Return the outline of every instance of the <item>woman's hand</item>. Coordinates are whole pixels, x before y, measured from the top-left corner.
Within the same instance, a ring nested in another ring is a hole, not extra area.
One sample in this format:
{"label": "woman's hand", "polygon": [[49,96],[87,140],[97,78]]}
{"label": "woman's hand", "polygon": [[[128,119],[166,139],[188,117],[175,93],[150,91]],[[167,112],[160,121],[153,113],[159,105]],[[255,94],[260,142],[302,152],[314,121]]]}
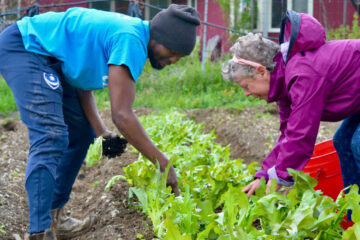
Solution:
{"label": "woman's hand", "polygon": [[[242,192],[247,193],[248,197],[249,197],[254,194],[255,194],[256,189],[260,187],[261,179],[257,178],[259,179],[256,179],[245,187],[242,191]],[[270,192],[272,181],[277,181],[274,179],[270,179],[269,181],[268,179],[267,185],[266,194],[269,194]],[[277,184],[276,189],[277,192],[281,187],[282,186]]]}
{"label": "woman's hand", "polygon": [[[274,179],[270,179],[269,181],[268,179],[267,185],[266,194],[269,194],[270,192],[271,187],[272,183],[272,181],[276,181],[275,182],[277,181]],[[276,192],[280,190],[281,187],[282,186],[276,183],[276,188],[275,190]]]}
{"label": "woman's hand", "polygon": [[260,178],[256,179],[245,187],[242,191],[242,192],[247,193],[248,197],[249,197],[254,194],[256,189],[260,187],[261,180],[259,179]]}

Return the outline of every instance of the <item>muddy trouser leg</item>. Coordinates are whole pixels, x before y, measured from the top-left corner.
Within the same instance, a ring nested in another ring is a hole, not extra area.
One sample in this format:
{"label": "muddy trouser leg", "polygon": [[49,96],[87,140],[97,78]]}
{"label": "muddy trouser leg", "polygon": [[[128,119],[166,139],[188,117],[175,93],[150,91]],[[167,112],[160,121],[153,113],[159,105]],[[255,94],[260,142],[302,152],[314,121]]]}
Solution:
{"label": "muddy trouser leg", "polygon": [[79,101],[76,89],[65,83],[63,83],[64,94],[63,99],[63,110],[65,122],[68,126],[69,138],[69,147],[64,153],[59,163],[56,176],[56,183],[53,202],[52,209],[61,208],[67,203],[70,198],[70,194],[77,175],[83,163],[89,146],[93,141],[95,137],[95,133],[84,114]]}
{"label": "muddy trouser leg", "polygon": [[[360,187],[360,114],[355,114],[350,117],[344,120],[335,134],[333,140],[334,146],[340,159],[340,163],[344,187],[347,187],[351,185],[356,184]],[[351,220],[351,210],[348,213],[348,219]]]}
{"label": "muddy trouser leg", "polygon": [[53,69],[54,61],[48,57],[28,52],[24,48],[19,30],[16,25],[13,25],[2,32],[0,36],[0,72],[11,89],[13,93],[20,115],[21,119],[27,127],[28,131],[30,146],[25,176],[25,186],[27,191],[29,204],[29,233],[41,232],[49,228],[52,220],[50,212],[54,191],[56,171],[59,162],[68,145],[68,134],[67,127],[64,121],[62,105],[62,87],[60,83],[60,76],[58,72]]}

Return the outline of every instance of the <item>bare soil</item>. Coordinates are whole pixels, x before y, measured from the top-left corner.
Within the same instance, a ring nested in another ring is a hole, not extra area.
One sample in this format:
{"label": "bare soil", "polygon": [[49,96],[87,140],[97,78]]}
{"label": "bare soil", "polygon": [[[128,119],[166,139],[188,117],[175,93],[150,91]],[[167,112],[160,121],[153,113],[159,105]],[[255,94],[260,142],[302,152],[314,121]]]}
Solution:
{"label": "bare soil", "polygon": [[[128,206],[128,187],[125,181],[120,181],[108,191],[104,191],[105,185],[112,176],[123,173],[123,167],[137,160],[137,154],[129,152],[129,147],[126,152],[120,157],[109,159],[105,157],[102,158],[103,165],[94,166],[90,168],[84,165],[80,171],[72,192],[71,199],[66,207],[73,217],[81,218],[91,214],[96,214],[99,219],[91,231],[75,239],[82,240],[96,239],[111,240],[135,240],[138,233],[144,235],[146,239],[152,239],[153,235],[151,228],[151,223],[143,214]],[[278,136],[279,121],[276,111],[268,108],[245,109],[241,111],[233,111],[221,109],[212,108],[208,109],[194,109],[185,111],[188,117],[199,123],[205,123],[205,131],[214,130],[217,136],[217,142],[225,146],[230,145],[232,158],[242,158],[247,163],[254,161],[261,162],[274,144]],[[27,130],[20,121],[11,119],[0,119],[0,239],[22,239],[28,228],[28,212],[27,197],[24,185],[24,177],[28,148]],[[331,138],[340,123],[321,123],[317,142]],[[101,115],[109,129],[116,131],[111,119],[109,110],[103,110]],[[137,115],[145,115],[155,111],[151,109],[135,109]]]}

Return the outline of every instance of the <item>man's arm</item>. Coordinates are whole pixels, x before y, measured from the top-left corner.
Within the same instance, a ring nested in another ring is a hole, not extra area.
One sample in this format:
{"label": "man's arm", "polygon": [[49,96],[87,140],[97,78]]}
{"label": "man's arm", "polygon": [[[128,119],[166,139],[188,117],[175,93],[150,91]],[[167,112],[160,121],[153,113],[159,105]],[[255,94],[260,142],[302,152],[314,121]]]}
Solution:
{"label": "man's arm", "polygon": [[104,124],[97,110],[95,98],[93,92],[89,91],[81,90],[77,89],[80,103],[85,114],[89,122],[93,128],[97,137],[101,136],[104,138],[102,143],[103,151],[103,155],[104,155],[110,158],[114,157],[119,156],[125,151],[127,141],[116,134],[108,130]]}
{"label": "man's arm", "polygon": [[78,94],[80,103],[85,114],[89,122],[93,128],[97,137],[101,136],[105,136],[111,133],[108,131],[98,113],[95,98],[93,92],[91,91],[77,89]]}
{"label": "man's arm", "polygon": [[[164,171],[169,162],[165,155],[153,144],[137,117],[134,113],[132,107],[135,97],[135,83],[127,67],[125,66],[109,65],[109,77],[108,75],[109,82],[108,86],[110,95],[112,119],[114,123],[121,133],[126,139],[132,145],[154,164],[158,161],[162,172]],[[172,187],[175,194],[178,194],[178,189],[176,175],[173,168],[171,166],[168,177],[168,184]]]}

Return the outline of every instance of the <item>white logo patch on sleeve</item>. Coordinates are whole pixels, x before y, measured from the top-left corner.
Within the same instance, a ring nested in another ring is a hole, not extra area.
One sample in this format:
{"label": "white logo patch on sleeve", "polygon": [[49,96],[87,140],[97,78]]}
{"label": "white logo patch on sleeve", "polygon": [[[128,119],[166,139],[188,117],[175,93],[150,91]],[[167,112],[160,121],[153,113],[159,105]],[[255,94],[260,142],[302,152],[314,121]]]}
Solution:
{"label": "white logo patch on sleeve", "polygon": [[108,76],[103,76],[102,78],[103,84],[104,89],[106,87],[108,87]]}
{"label": "white logo patch on sleeve", "polygon": [[49,73],[45,73],[44,71],[43,76],[43,77],[48,86],[54,90],[58,88],[60,86],[60,82],[58,77],[56,75]]}

